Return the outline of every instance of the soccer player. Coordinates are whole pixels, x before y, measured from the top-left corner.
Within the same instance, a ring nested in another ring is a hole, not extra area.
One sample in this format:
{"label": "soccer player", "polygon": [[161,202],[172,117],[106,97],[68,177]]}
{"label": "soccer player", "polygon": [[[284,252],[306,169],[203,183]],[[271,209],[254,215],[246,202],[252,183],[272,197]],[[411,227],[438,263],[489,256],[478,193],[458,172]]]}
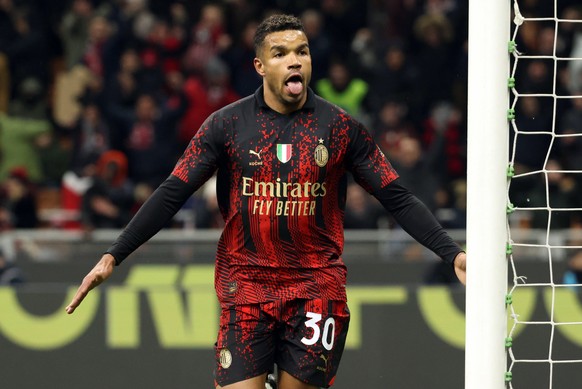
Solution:
{"label": "soccer player", "polygon": [[400,183],[397,174],[364,127],[343,110],[315,95],[310,88],[311,60],[309,44],[300,21],[290,15],[274,15],[263,21],[256,31],[254,66],[264,83],[255,93],[212,114],[193,138],[170,176],[154,193],[85,278],[66,311],[72,314],[89,291],[107,279],[126,257],[160,230],[198,188],[216,172],[218,199],[225,226],[218,244],[215,269],[215,288],[221,308],[220,326],[215,349],[215,387],[228,389],[263,389],[268,372],[276,362],[279,372],[278,389],[314,389],[333,385],[347,335],[349,314],[346,298],[346,267],[341,258],[343,246],[343,220],[348,172],[389,211],[406,231],[452,266],[464,283],[466,254],[451,239],[424,205]]}

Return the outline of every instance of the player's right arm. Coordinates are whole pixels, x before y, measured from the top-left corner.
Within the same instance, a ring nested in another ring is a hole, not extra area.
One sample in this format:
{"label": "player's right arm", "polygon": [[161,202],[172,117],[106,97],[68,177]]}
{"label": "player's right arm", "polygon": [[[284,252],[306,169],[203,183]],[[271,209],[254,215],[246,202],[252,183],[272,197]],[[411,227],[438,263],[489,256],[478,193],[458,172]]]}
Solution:
{"label": "player's right arm", "polygon": [[160,185],[143,205],[100,260],[84,278],[75,296],[66,309],[67,314],[73,313],[90,291],[110,277],[115,266],[120,264],[123,260],[162,229],[172,218],[188,199],[215,171],[220,154],[220,138],[214,135],[221,130],[211,124],[216,122],[209,119],[193,139],[171,175]]}
{"label": "player's right arm", "polygon": [[73,313],[90,291],[110,277],[115,266],[120,264],[124,259],[158,232],[167,224],[193,192],[193,188],[177,178],[170,176],[152,195],[143,205],[127,226],[95,266],[84,278],[73,299],[66,309],[67,313]]}

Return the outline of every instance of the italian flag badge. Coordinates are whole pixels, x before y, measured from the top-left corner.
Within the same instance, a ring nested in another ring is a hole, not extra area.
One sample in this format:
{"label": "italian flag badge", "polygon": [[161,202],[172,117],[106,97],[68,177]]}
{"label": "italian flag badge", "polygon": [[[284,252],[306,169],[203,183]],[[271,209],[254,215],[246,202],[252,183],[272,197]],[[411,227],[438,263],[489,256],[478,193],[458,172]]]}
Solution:
{"label": "italian flag badge", "polygon": [[277,144],[277,157],[282,163],[286,163],[291,159],[292,151],[292,145],[290,144]]}

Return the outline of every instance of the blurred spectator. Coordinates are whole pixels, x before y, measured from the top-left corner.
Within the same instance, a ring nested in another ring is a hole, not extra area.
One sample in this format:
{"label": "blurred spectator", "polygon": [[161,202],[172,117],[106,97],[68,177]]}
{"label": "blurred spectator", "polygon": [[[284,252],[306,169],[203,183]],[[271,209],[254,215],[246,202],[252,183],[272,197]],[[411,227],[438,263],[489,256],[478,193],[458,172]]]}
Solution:
{"label": "blurred spectator", "polygon": [[4,202],[3,207],[8,211],[9,221],[10,228],[21,229],[27,229],[36,228],[39,223],[36,204],[35,193],[33,186],[28,177],[25,169],[13,169],[7,179],[3,181],[2,187],[4,194]]}
{"label": "blurred spectator", "polygon": [[[549,151],[552,138],[550,133],[552,126],[552,115],[547,105],[542,103],[544,100],[538,97],[523,96],[518,99],[516,110],[516,128],[521,131],[518,135],[516,140],[515,157],[516,164],[523,165],[525,169],[538,170],[542,168]],[[512,136],[509,141],[514,141]],[[545,134],[537,132],[547,132]]]}
{"label": "blurred spectator", "polygon": [[10,285],[12,286],[21,284],[24,282],[24,278],[21,269],[12,262],[7,259],[3,251],[0,248],[0,285]]}
{"label": "blurred spectator", "polygon": [[580,188],[572,176],[562,173],[563,168],[557,160],[549,159],[545,168],[547,172],[539,175],[540,178],[535,186],[528,195],[525,203],[514,205],[532,208],[543,208],[550,207],[553,211],[539,210],[532,210],[531,227],[538,229],[547,229],[550,216],[551,220],[549,227],[553,231],[571,228],[580,222],[580,212],[562,212],[557,209],[582,208],[582,202],[579,195]]}
{"label": "blurred spectator", "polygon": [[17,86],[9,105],[9,114],[12,116],[21,117],[31,119],[45,120],[49,119],[49,107],[44,87],[40,80],[35,77],[28,77],[20,82]]}
{"label": "blurred spectator", "polygon": [[377,64],[378,60],[378,54],[376,44],[371,29],[367,28],[361,28],[356,33],[350,45],[350,54],[348,58],[349,67],[352,69],[353,73],[366,80],[370,79],[370,75]]}
{"label": "blurred spectator", "polygon": [[258,23],[255,21],[250,21],[244,27],[240,35],[240,39],[235,41],[233,45],[222,54],[221,57],[229,67],[231,75],[231,83],[234,90],[238,95],[242,97],[250,95],[254,93],[261,83],[261,78],[257,73],[253,65],[253,59],[255,58],[254,43],[254,36]]}
{"label": "blurred spectator", "polygon": [[[570,99],[573,107],[564,113],[559,130],[560,137],[556,139],[558,146],[558,152],[560,159],[564,164],[564,167],[569,170],[582,170],[582,98]],[[582,185],[582,177],[577,179]],[[582,94],[582,91],[577,94]]]}
{"label": "blurred spectator", "polygon": [[104,120],[98,106],[92,102],[83,107],[82,114],[76,124],[71,130],[71,136],[73,143],[73,152],[71,162],[70,169],[74,171],[80,171],[88,164],[97,161],[104,152],[110,149],[110,142],[109,129],[107,124]]}
{"label": "blurred spectator", "polygon": [[181,57],[185,50],[187,45],[186,36],[186,32],[181,25],[171,25],[165,20],[154,18],[152,27],[145,38],[139,41],[139,56],[143,65],[139,76],[140,82],[140,88],[145,92],[158,90],[162,87],[165,77],[172,72],[176,72],[181,70]]}
{"label": "blurred spectator", "polygon": [[104,91],[113,75],[118,67],[121,54],[125,30],[119,26],[110,21],[105,10],[93,14],[88,26],[88,35],[83,53],[81,55],[80,63],[62,74],[59,74],[56,83],[55,119],[59,125],[66,127],[72,127],[78,119],[82,109],[82,105],[91,102],[100,103],[100,100],[106,98]]}
{"label": "blurred spectator", "polygon": [[444,228],[453,229],[462,229],[466,228],[467,206],[466,200],[467,190],[467,183],[465,178],[460,178],[449,183],[449,187],[441,189],[437,193],[437,210],[435,211],[435,215]]}
{"label": "blurred spectator", "polygon": [[132,75],[137,83],[136,87],[138,94],[150,94],[157,97],[161,97],[160,94],[163,88],[166,76],[169,72],[165,72],[158,61],[158,57],[154,54],[146,51],[139,53],[139,55],[141,62],[141,66],[138,72],[131,73],[122,70],[118,73],[121,75]]}
{"label": "blurred spectator", "polygon": [[189,74],[195,74],[202,75],[208,61],[226,50],[232,44],[232,39],[228,34],[225,25],[225,17],[223,7],[217,3],[210,3],[202,7],[200,18],[194,26],[192,30],[191,44],[188,47],[184,57],[184,69]]}
{"label": "blurred spectator", "polygon": [[187,28],[191,23],[190,16],[190,12],[187,6],[188,2],[181,0],[176,0],[170,2],[168,9],[168,18],[173,28],[174,27]]}
{"label": "blurred spectator", "polygon": [[418,135],[414,125],[408,119],[408,107],[403,103],[396,100],[388,100],[381,105],[373,124],[374,133],[374,137],[377,143],[384,153],[390,158],[394,152],[396,153],[401,139]]}
{"label": "blurred spectator", "polygon": [[548,56],[554,55],[554,49],[557,56],[564,56],[569,53],[563,53],[564,43],[559,37],[557,43],[554,38],[555,36],[555,29],[551,25],[546,27],[542,27],[539,31],[537,39],[537,49],[536,54]]}
{"label": "blurred spectator", "polygon": [[392,154],[392,163],[394,167],[399,173],[402,184],[412,191],[420,200],[424,202],[429,209],[434,212],[436,208],[436,200],[435,195],[442,186],[439,176],[435,174],[435,168],[439,154],[441,153],[444,141],[442,136],[439,136],[431,146],[431,149],[424,152],[419,138],[406,136],[400,140],[397,151]]}
{"label": "blurred spectator", "polygon": [[0,0],[0,51],[4,51],[17,37],[17,33],[13,21],[13,15],[16,10],[16,8],[13,0]]}
{"label": "blurred spectator", "polygon": [[198,130],[206,118],[215,111],[239,99],[239,95],[231,88],[229,70],[225,63],[218,58],[213,58],[207,62],[203,77],[192,76],[187,79],[184,85],[184,92],[188,102],[188,106],[181,120],[179,138],[182,148],[186,147],[192,137]]}
{"label": "blurred spectator", "polygon": [[39,146],[46,145],[46,138],[50,139],[50,123],[46,120],[40,120],[28,119],[0,114],[0,154],[2,157],[2,162],[0,165],[0,182],[6,179],[14,168],[23,168],[27,173],[28,178],[33,182],[38,183],[43,179],[41,163],[38,152]]}
{"label": "blurred spectator", "polygon": [[417,106],[419,102],[418,94],[415,92],[418,75],[416,67],[408,57],[403,44],[399,42],[395,42],[387,45],[381,52],[380,59],[377,64],[371,75],[370,102],[373,109],[378,111],[386,100],[398,100],[413,108]]}
{"label": "blurred spectator", "polygon": [[82,228],[82,222],[81,217],[83,204],[83,197],[87,191],[93,184],[96,168],[96,160],[95,163],[90,163],[75,170],[69,170],[64,173],[62,178],[60,192],[61,202],[61,206],[63,213],[66,217],[61,226],[66,229],[70,229],[77,230]]}
{"label": "blurred spectator", "polygon": [[328,77],[320,80],[315,85],[316,92],[325,99],[335,104],[344,109],[350,114],[360,121],[364,121],[366,117],[366,99],[368,95],[369,86],[364,80],[357,78],[353,78],[349,68],[344,62],[337,60],[331,63],[328,72]]}
{"label": "blurred spectator", "polygon": [[[568,67],[569,75],[569,90],[573,91],[578,90],[582,90],[582,61],[569,61]],[[582,58],[582,28],[577,27],[576,32],[574,35],[572,43],[572,51],[569,55],[573,58]]]}
{"label": "blurred spectator", "polygon": [[582,284],[582,251],[576,251],[568,260],[566,269],[564,273],[562,282],[567,285]]}
{"label": "blurred spectator", "polygon": [[354,183],[350,183],[347,188],[346,205],[344,217],[344,227],[347,229],[378,229],[383,220],[387,220],[387,216],[384,210],[376,200],[370,197],[360,185]]}
{"label": "blurred spectator", "polygon": [[195,228],[220,228],[224,227],[224,220],[220,211],[216,191],[216,177],[214,176],[204,184],[204,185],[201,189],[201,195],[198,202],[194,202],[194,210]]}
{"label": "blurred spectator", "polygon": [[320,11],[313,9],[308,9],[301,14],[301,20],[304,26],[305,32],[309,42],[310,52],[312,59],[312,85],[315,85],[318,81],[326,76],[329,68],[331,53],[331,41],[324,28],[324,22],[323,17]]}
{"label": "blurred spectator", "polygon": [[111,149],[109,126],[96,103],[89,101],[83,107],[81,116],[72,128],[68,129],[72,143],[72,153],[70,157],[70,162],[60,181],[61,206],[68,216],[61,227],[69,229],[77,229],[81,228],[80,218],[83,196],[92,185],[95,174],[97,162],[105,152]]}
{"label": "blurred spectator", "polygon": [[517,90],[521,93],[526,93],[530,94],[540,93],[549,94],[553,92],[553,72],[550,70],[553,68],[552,61],[544,60],[531,60],[529,61],[523,61],[523,66],[518,67],[518,75],[516,76],[518,81]]}
{"label": "blurred spectator", "polygon": [[114,32],[114,26],[108,21],[106,17],[100,15],[96,15],[90,20],[88,28],[88,37],[84,51],[81,56],[82,64],[87,67],[92,74],[101,78],[106,76],[106,71],[111,71],[114,66],[106,61],[113,61],[112,56],[113,54],[112,49]]}
{"label": "blurred spectator", "polygon": [[[106,83],[104,92],[106,104],[113,104],[124,109],[132,109],[134,106],[139,94],[145,91],[152,92],[152,85],[155,85],[154,91],[157,91],[162,83],[162,79],[161,72],[156,71],[155,77],[146,70],[144,70],[142,62],[136,50],[132,48],[127,48],[121,53],[119,69]],[[151,76],[156,80],[145,79]],[[112,144],[117,144],[114,140]],[[115,134],[110,135],[115,136]]]}
{"label": "blurred spectator", "polygon": [[63,17],[60,23],[59,30],[61,40],[63,47],[63,53],[66,69],[70,70],[81,61],[86,48],[87,42],[89,36],[88,31],[90,21],[93,17],[95,12],[92,0],[73,0]]}
{"label": "blurred spectator", "polygon": [[372,31],[378,42],[403,41],[409,41],[413,34],[412,29],[414,19],[418,12],[419,3],[413,1],[391,0],[385,0],[381,1],[369,1],[370,10],[368,18],[368,24]]}
{"label": "blurred spectator", "polygon": [[262,18],[262,14],[266,11],[266,1],[260,0],[228,0],[228,5],[224,8],[225,12],[225,25],[228,29],[228,32],[236,41],[237,35],[243,35],[245,30],[249,24]]}
{"label": "blurred spectator", "polygon": [[30,77],[37,78],[45,89],[48,85],[49,81],[49,68],[47,65],[49,62],[49,54],[46,36],[41,29],[35,27],[32,21],[32,16],[31,9],[21,8],[19,9],[13,9],[11,13],[11,18],[15,32],[14,39],[5,43],[5,47],[1,49],[9,59],[10,65],[10,73],[11,83],[13,87],[19,85],[26,79]]}
{"label": "blurred spectator", "polygon": [[95,177],[92,184],[85,193],[83,197],[82,210],[82,219],[85,227],[90,229],[97,228],[121,228],[130,220],[132,207],[134,201],[133,194],[133,188],[130,182],[127,178],[127,160],[124,154],[118,151],[109,151],[102,154],[97,164]]}
{"label": "blurred spectator", "polygon": [[55,78],[52,111],[52,116],[57,125],[68,128],[73,127],[80,115],[82,108],[82,97],[87,91],[91,82],[99,82],[98,77],[92,74],[87,67],[80,65],[76,65],[70,70],[57,74]]}
{"label": "blurred spectator", "polygon": [[[559,24],[556,46],[557,55],[569,56],[572,54],[574,41],[580,34],[580,23],[566,22],[566,20],[582,20],[582,10],[577,5],[569,4],[564,7],[560,13],[561,17],[564,21]],[[569,60],[565,62],[566,67],[571,65]]]}
{"label": "blurred spectator", "polygon": [[118,125],[117,130],[122,134],[124,150],[128,159],[129,177],[134,184],[143,183],[156,187],[165,179],[170,172],[177,159],[177,123],[186,108],[186,97],[180,96],[179,106],[171,106],[166,102],[158,103],[155,97],[149,94],[143,94],[138,97],[135,108],[131,111],[113,104],[109,104],[108,112]]}
{"label": "blurred spectator", "polygon": [[438,157],[438,164],[435,168],[435,172],[440,176],[443,182],[447,182],[464,177],[466,174],[466,168],[465,164],[466,158],[465,148],[466,140],[463,135],[465,132],[461,126],[462,118],[460,111],[453,106],[450,102],[439,102],[431,109],[430,116],[424,120],[422,133],[423,143],[429,149],[434,142],[439,142],[438,138],[443,137],[444,143],[442,153]]}
{"label": "blurred spectator", "polygon": [[73,147],[72,141],[68,135],[64,133],[55,131],[54,133],[43,135],[37,143],[39,146],[38,151],[42,169],[42,174],[43,178],[40,184],[45,187],[56,187],[60,186],[61,179],[63,175],[68,169],[70,164]]}
{"label": "blurred spectator", "polygon": [[341,58],[348,59],[350,55],[350,49],[353,38],[358,30],[366,26],[366,17],[367,3],[350,2],[346,0],[322,0],[320,7],[324,22],[323,23],[325,34],[331,38],[331,56]]}
{"label": "blurred spectator", "polygon": [[418,78],[415,93],[421,98],[420,107],[420,114],[424,116],[432,105],[439,101],[452,99],[452,75],[450,71],[453,67],[455,57],[451,55],[451,43],[454,38],[453,28],[449,20],[440,13],[428,13],[422,15],[415,21],[414,28],[420,46],[414,62],[418,67]]}

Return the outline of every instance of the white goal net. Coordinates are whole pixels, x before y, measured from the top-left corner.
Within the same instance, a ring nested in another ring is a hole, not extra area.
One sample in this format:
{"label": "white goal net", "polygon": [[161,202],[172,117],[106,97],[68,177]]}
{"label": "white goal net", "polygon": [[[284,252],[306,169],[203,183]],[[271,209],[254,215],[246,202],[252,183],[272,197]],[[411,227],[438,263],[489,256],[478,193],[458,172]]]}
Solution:
{"label": "white goal net", "polygon": [[[582,386],[582,305],[581,301],[582,279],[582,3],[562,0],[546,1],[532,1],[518,0],[513,5],[513,24],[508,48],[511,59],[508,87],[510,91],[510,105],[508,112],[510,127],[510,151],[508,171],[508,204],[507,253],[510,265],[510,285],[506,298],[508,317],[506,388],[537,388],[544,389],[573,388]],[[529,261],[537,262],[544,272],[530,272],[524,264]],[[521,336],[529,334],[526,342]]]}

